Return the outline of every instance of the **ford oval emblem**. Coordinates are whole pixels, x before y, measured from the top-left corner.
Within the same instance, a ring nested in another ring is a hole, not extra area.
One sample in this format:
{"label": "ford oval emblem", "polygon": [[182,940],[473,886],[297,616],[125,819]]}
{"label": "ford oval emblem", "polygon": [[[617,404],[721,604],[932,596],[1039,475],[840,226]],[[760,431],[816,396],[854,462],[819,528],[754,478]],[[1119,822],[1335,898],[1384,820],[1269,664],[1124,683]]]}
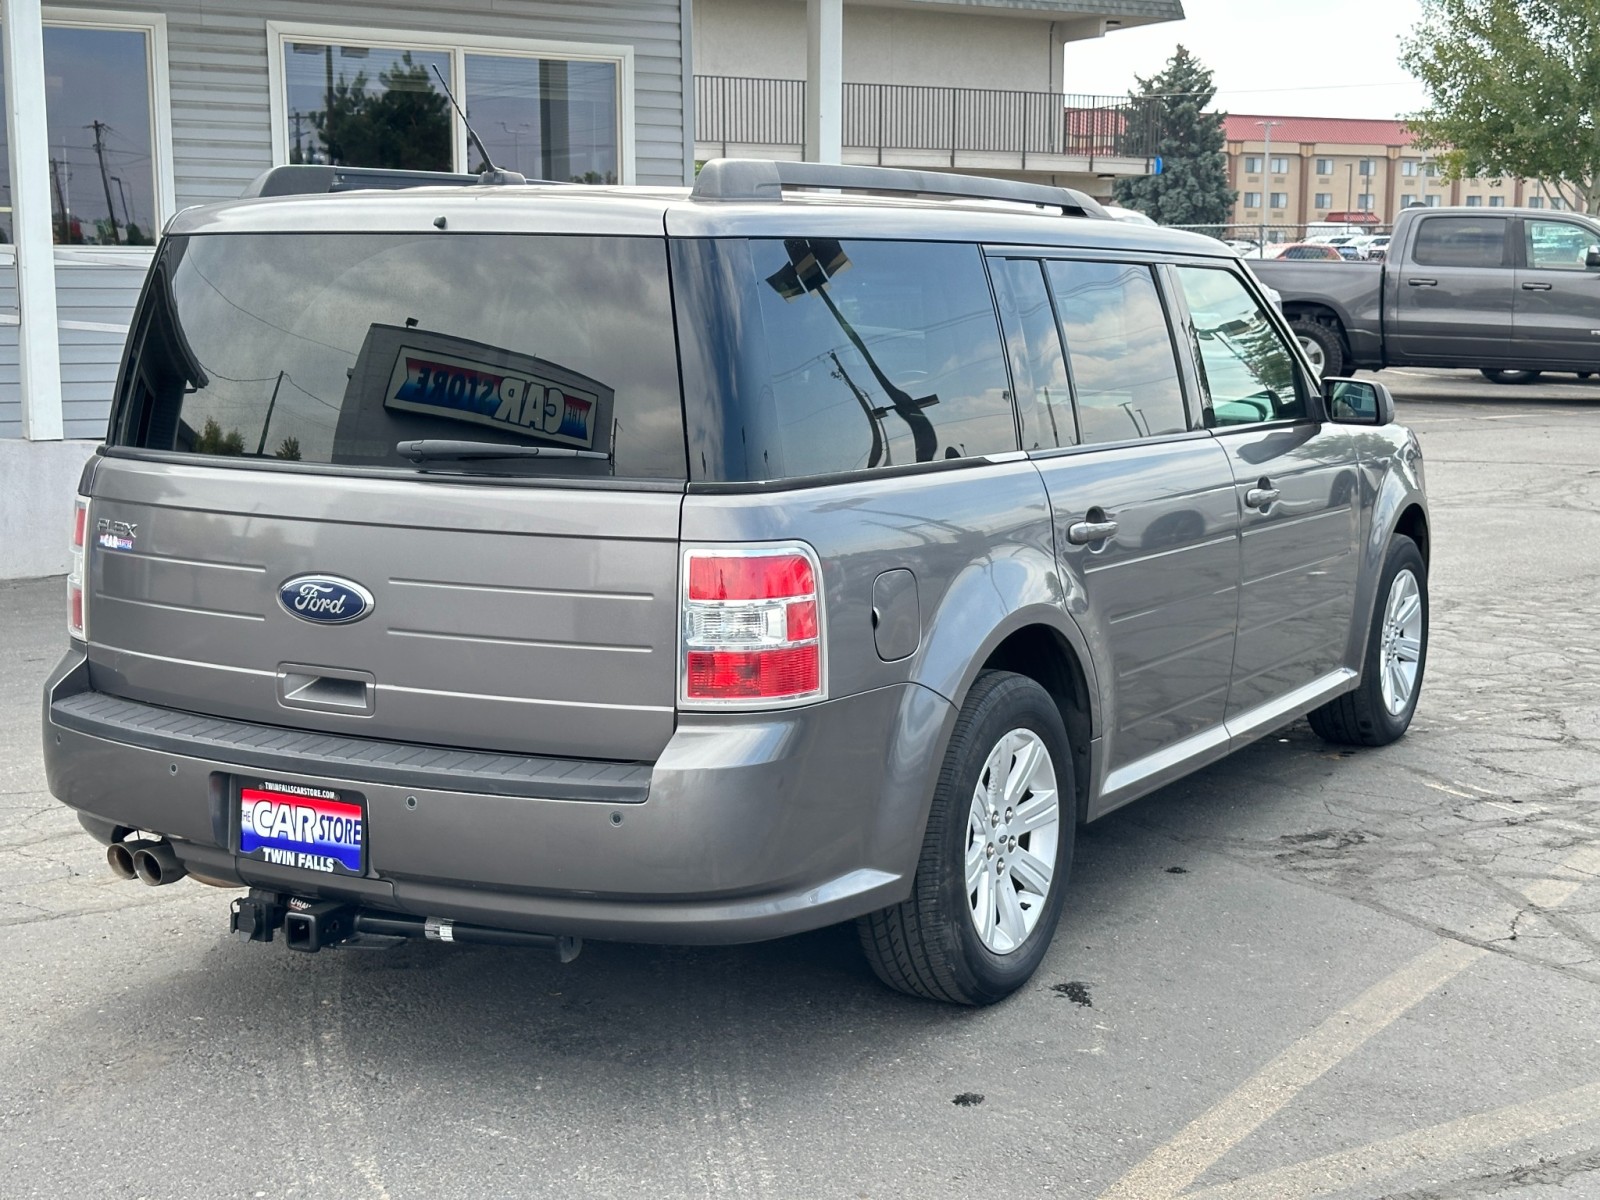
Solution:
{"label": "ford oval emblem", "polygon": [[280,586],[279,603],[291,616],[310,622],[328,625],[353,623],[368,615],[374,606],[373,596],[362,586],[349,580],[331,576],[305,575],[289,579]]}

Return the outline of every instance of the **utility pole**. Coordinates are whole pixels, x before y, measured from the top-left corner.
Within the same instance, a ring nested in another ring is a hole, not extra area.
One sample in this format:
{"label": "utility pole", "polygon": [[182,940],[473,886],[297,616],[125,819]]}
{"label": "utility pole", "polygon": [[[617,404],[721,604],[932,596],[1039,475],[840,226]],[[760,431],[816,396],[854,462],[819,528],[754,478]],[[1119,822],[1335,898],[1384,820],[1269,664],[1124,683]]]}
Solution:
{"label": "utility pole", "polygon": [[70,240],[70,216],[67,207],[62,185],[59,160],[51,156],[49,160],[51,179],[56,198],[56,206],[61,213],[58,244],[68,244]]}
{"label": "utility pole", "polygon": [[104,158],[103,133],[109,130],[108,126],[96,118],[88,128],[93,130],[95,142],[94,148],[97,155],[111,230],[113,244],[121,244],[111,192],[109,178]]}
{"label": "utility pole", "polygon": [[1257,125],[1264,128],[1265,149],[1262,164],[1263,168],[1262,175],[1264,196],[1261,222],[1258,241],[1263,250],[1266,244],[1267,212],[1272,202],[1271,161],[1272,131],[1280,122],[1274,121],[1257,121]]}
{"label": "utility pole", "polygon": [[294,128],[294,155],[292,162],[301,163],[305,162],[303,147],[303,125],[306,118],[303,112],[296,110],[289,114]]}

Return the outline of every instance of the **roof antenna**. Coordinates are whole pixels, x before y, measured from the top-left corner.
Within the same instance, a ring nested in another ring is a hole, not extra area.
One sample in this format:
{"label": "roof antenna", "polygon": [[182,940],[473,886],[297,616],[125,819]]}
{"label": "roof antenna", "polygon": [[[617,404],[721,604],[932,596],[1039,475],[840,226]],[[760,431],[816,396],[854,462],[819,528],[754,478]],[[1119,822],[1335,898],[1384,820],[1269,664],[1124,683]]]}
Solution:
{"label": "roof antenna", "polygon": [[471,144],[479,153],[485,167],[479,174],[479,182],[486,185],[518,185],[527,183],[526,177],[518,172],[499,168],[494,165],[485,145],[470,124],[465,113],[457,102],[437,65],[433,65],[432,69],[439,81],[446,96],[461,119]]}

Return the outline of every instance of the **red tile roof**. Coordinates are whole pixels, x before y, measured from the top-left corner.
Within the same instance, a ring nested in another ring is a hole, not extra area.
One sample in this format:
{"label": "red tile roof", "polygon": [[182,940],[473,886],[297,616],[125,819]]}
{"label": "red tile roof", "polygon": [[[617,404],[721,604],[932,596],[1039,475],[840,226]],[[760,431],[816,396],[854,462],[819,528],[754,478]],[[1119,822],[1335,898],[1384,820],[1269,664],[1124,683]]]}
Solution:
{"label": "red tile roof", "polygon": [[1403,121],[1362,119],[1230,114],[1225,119],[1226,138],[1231,141],[1262,141],[1265,131],[1257,122],[1268,121],[1279,122],[1271,132],[1274,143],[1290,144],[1295,143],[1344,144],[1409,145],[1413,140]]}

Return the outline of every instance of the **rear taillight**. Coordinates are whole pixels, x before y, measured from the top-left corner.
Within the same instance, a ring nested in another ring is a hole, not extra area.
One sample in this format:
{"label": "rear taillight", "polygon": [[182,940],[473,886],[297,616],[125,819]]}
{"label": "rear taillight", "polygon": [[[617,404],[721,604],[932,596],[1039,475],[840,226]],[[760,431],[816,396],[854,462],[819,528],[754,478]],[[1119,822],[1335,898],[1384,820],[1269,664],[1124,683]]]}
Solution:
{"label": "rear taillight", "polygon": [[80,496],[76,498],[71,538],[67,590],[69,635],[75,639],[86,640],[87,614],[85,568],[89,499]]}
{"label": "rear taillight", "polygon": [[764,708],[815,701],[826,696],[826,667],[821,640],[822,608],[819,561],[809,546],[789,544],[698,548],[685,552],[681,603],[682,655],[680,666],[680,701],[691,706]]}

